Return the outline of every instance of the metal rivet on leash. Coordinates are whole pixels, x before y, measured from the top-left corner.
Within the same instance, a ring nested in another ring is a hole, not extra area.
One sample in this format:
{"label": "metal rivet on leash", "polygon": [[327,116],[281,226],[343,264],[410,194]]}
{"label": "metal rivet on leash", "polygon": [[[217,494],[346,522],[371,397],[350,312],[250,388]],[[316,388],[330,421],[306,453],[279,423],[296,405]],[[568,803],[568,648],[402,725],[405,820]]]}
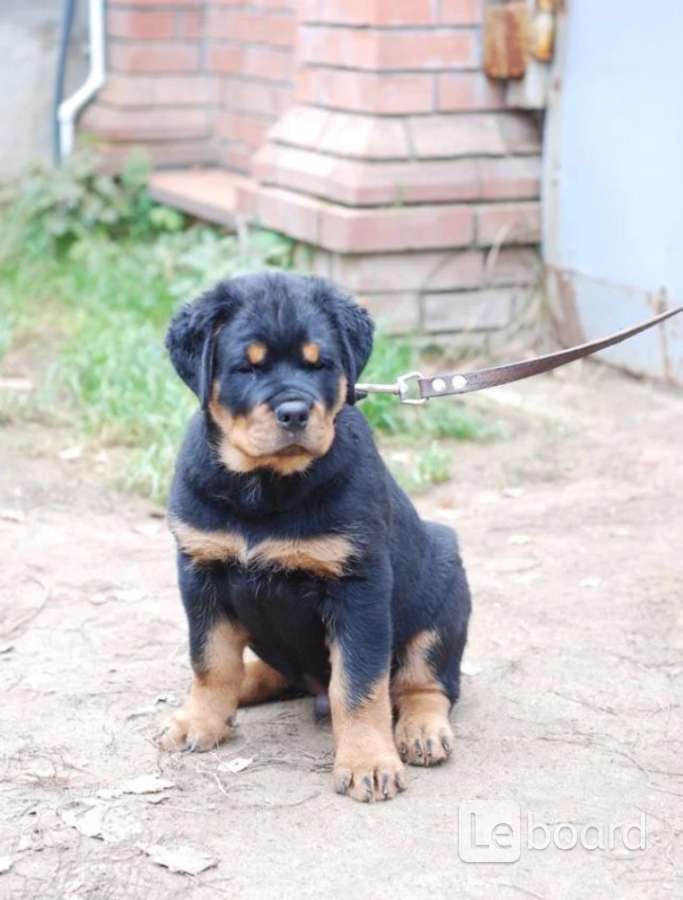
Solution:
{"label": "metal rivet on leash", "polygon": [[397,396],[401,403],[420,406],[433,397],[444,396],[472,392],[519,380],[554,369],[628,339],[682,312],[683,305],[655,316],[643,323],[594,341],[523,361],[472,371],[468,373],[448,373],[428,377],[417,371],[399,376],[394,384],[375,384],[363,383],[355,385],[359,398],[369,393],[383,393]]}

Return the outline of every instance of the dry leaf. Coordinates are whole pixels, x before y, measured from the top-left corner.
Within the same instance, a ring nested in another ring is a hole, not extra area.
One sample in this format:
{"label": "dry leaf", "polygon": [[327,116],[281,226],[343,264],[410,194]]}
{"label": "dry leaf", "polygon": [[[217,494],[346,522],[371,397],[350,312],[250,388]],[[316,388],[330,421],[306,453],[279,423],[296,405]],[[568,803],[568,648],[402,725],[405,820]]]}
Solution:
{"label": "dry leaf", "polygon": [[187,846],[165,846],[157,844],[153,845],[139,845],[139,849],[149,856],[152,861],[158,865],[168,868],[170,871],[194,875],[198,874],[218,864],[218,860],[203,851],[199,851]]}
{"label": "dry leaf", "polygon": [[125,810],[90,801],[82,803],[76,803],[60,811],[59,815],[66,825],[74,828],[86,836],[103,840],[109,844],[140,837],[142,833],[142,825],[131,817],[129,812]]}
{"label": "dry leaf", "polygon": [[155,774],[139,776],[124,783],[119,788],[109,789],[103,789],[97,792],[98,797],[104,799],[112,799],[120,797],[126,794],[144,794],[157,793],[167,789],[175,787],[175,782],[163,778]]}
{"label": "dry leaf", "polygon": [[233,774],[237,774],[245,769],[252,764],[254,758],[248,758],[236,757],[235,759],[222,763],[218,766],[218,770],[222,772],[228,772]]}

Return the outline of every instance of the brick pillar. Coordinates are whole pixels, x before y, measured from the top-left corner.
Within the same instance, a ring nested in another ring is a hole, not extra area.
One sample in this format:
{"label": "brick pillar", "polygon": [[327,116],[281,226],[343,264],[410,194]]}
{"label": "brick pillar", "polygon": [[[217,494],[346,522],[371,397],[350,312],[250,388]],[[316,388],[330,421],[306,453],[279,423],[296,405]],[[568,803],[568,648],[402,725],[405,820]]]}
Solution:
{"label": "brick pillar", "polygon": [[482,0],[299,0],[297,28],[298,64],[294,105],[279,119],[254,161],[255,188],[243,194],[243,206],[256,220],[310,245],[307,259],[316,272],[333,278],[364,298],[378,315],[387,317],[395,330],[419,329],[431,332],[475,329],[485,333],[508,324],[523,302],[535,277],[539,231],[539,133],[532,117],[506,108],[503,85],[488,80],[482,71]]}
{"label": "brick pillar", "polygon": [[135,146],[144,146],[155,165],[177,165],[212,162],[216,156],[212,141],[214,113],[218,101],[220,85],[218,79],[206,70],[205,45],[206,0],[107,0],[107,79],[95,102],[84,112],[79,131],[95,136],[109,157],[115,160],[124,156]]}

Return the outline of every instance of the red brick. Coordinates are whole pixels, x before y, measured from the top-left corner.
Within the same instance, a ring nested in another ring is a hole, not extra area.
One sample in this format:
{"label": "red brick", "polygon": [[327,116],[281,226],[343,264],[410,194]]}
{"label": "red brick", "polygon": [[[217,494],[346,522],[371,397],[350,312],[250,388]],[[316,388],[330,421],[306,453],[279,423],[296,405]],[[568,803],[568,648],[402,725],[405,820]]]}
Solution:
{"label": "red brick", "polygon": [[[479,287],[482,282],[484,252],[480,250],[446,250],[396,253],[381,253],[370,256],[340,256],[330,260],[332,270],[329,275],[353,291],[367,291],[380,292],[400,289],[409,291],[440,290],[450,290]],[[315,256],[320,257],[326,251],[317,251]],[[320,262],[323,267],[325,261],[321,258]]]}
{"label": "red brick", "polygon": [[401,292],[377,294],[362,294],[356,299],[367,308],[384,333],[393,334],[407,334],[416,331],[420,325],[420,300],[417,292],[412,293],[401,291]]}
{"label": "red brick", "polygon": [[261,150],[255,172],[261,180],[285,188],[315,195],[331,201],[353,206],[371,206],[452,201],[472,201],[481,198],[477,160],[463,160],[431,162],[369,163],[362,161],[338,158],[297,148],[269,144]]}
{"label": "red brick", "polygon": [[185,72],[198,69],[200,65],[200,53],[198,44],[182,42],[156,42],[152,43],[133,42],[124,44],[112,43],[109,49],[109,65],[112,71],[131,72]]}
{"label": "red brick", "polygon": [[490,265],[488,261],[484,275],[486,285],[505,286],[530,285],[536,283],[539,276],[541,266],[538,251],[534,249],[521,247],[517,248],[503,248],[497,253],[491,254]]}
{"label": "red brick", "polygon": [[489,206],[482,206],[477,209],[477,243],[481,246],[487,246],[499,244],[528,244],[537,243],[540,239],[540,204],[536,202],[522,202],[514,204],[497,204]]}
{"label": "red brick", "polygon": [[331,110],[325,130],[317,146],[321,151],[344,157],[358,157],[368,159],[405,159],[410,157],[411,152],[406,129],[403,120],[381,116],[369,116]]}
{"label": "red brick", "polygon": [[299,29],[301,59],[310,63],[320,63],[344,67],[377,70],[468,68],[477,64],[478,44],[474,32],[449,30],[393,31],[371,29],[314,27],[309,26]]}
{"label": "red brick", "polygon": [[404,26],[433,23],[433,0],[299,0],[299,14],[301,22],[319,22],[362,25],[395,25]]}
{"label": "red brick", "polygon": [[108,12],[107,27],[108,34],[113,37],[127,38],[145,40],[161,40],[171,38],[175,35],[175,28],[176,18],[174,12],[128,10],[112,8]]}
{"label": "red brick", "polygon": [[313,244],[318,243],[319,233],[319,224],[322,206],[318,201],[303,197],[289,192],[268,189],[259,191],[256,198],[257,210],[257,216],[259,223],[268,228],[285,233],[293,238]]}
{"label": "red brick", "polygon": [[506,290],[479,290],[449,293],[427,294],[423,296],[424,324],[427,330],[436,332],[445,331],[485,331],[502,328],[511,323],[514,315],[516,299],[513,292]]}
{"label": "red brick", "polygon": [[437,87],[438,109],[445,111],[475,111],[498,110],[506,108],[505,89],[503,83],[493,81],[487,78],[483,72],[443,73],[437,76]]}
{"label": "red brick", "polygon": [[242,74],[274,80],[291,80],[294,74],[295,66],[294,56],[290,49],[283,50],[275,49],[266,46],[246,45],[243,52]]}
{"label": "red brick", "polygon": [[440,20],[445,23],[457,25],[474,25],[481,24],[483,20],[484,8],[484,0],[440,0]]}
{"label": "red brick", "polygon": [[266,82],[254,82],[236,78],[224,78],[222,88],[223,103],[228,110],[242,110],[267,116],[276,117],[283,113],[290,104],[293,98],[293,92],[291,88],[276,84],[270,84]]}
{"label": "red brick", "polygon": [[217,112],[215,120],[215,133],[218,137],[240,142],[251,148],[258,148],[262,144],[270,122],[266,120],[243,113]]}
{"label": "red brick", "polygon": [[320,141],[333,113],[313,107],[296,105],[292,107],[280,118],[271,131],[271,139],[281,143],[305,147],[318,147]]}
{"label": "red brick", "polygon": [[318,243],[324,248],[343,253],[361,253],[377,251],[397,251],[434,248],[446,246],[466,246],[471,242],[474,231],[474,213],[469,207],[439,205],[381,209],[351,209],[340,206],[327,206],[323,209]]}
{"label": "red brick", "polygon": [[409,119],[408,124],[415,153],[422,158],[447,158],[463,156],[504,156],[507,151],[499,130],[500,115],[456,115],[422,116]]}
{"label": "red brick", "polygon": [[509,152],[513,154],[540,153],[540,129],[532,116],[526,113],[515,113],[511,112],[506,115],[499,117],[499,126],[501,134]]}
{"label": "red brick", "polygon": [[207,34],[216,39],[223,38],[250,43],[263,43],[278,46],[294,46],[296,31],[296,21],[291,14],[261,14],[241,9],[225,9],[210,7],[208,11]]}
{"label": "red brick", "polygon": [[207,66],[210,71],[220,73],[224,73],[237,74],[242,72],[244,49],[241,45],[230,44],[228,45],[209,45],[207,52]]}
{"label": "red brick", "polygon": [[130,76],[111,74],[97,97],[103,103],[115,106],[154,106],[158,105],[193,106],[211,105],[217,103],[219,86],[216,79],[206,76]]}
{"label": "red brick", "polygon": [[[229,142],[219,145],[216,149],[216,162],[224,168],[233,171],[243,173],[250,173],[253,151],[241,144]],[[239,210],[242,211],[241,205]]]}
{"label": "red brick", "polygon": [[528,199],[537,198],[540,194],[541,161],[539,157],[509,157],[509,158],[478,160],[480,170],[481,182],[481,189],[480,196],[484,199]]}
{"label": "red brick", "polygon": [[297,97],[304,101],[333,108],[389,114],[431,111],[433,107],[433,77],[426,74],[404,74],[380,75],[339,70],[305,69],[297,76]]}
{"label": "red brick", "polygon": [[198,109],[155,108],[140,110],[121,110],[98,105],[89,108],[84,118],[83,127],[84,131],[93,131],[98,135],[110,140],[119,141],[175,140],[204,137],[209,134],[210,126],[210,115],[208,110]]}
{"label": "red brick", "polygon": [[[144,150],[154,168],[205,165],[216,163],[215,155],[205,140],[197,141],[144,141]],[[109,143],[105,141],[97,141],[98,156],[103,158],[107,171],[120,171],[129,157],[132,147],[140,145],[133,142]]]}
{"label": "red brick", "polygon": [[191,39],[199,39],[204,37],[205,31],[205,18],[203,10],[188,10],[176,13],[176,36]]}

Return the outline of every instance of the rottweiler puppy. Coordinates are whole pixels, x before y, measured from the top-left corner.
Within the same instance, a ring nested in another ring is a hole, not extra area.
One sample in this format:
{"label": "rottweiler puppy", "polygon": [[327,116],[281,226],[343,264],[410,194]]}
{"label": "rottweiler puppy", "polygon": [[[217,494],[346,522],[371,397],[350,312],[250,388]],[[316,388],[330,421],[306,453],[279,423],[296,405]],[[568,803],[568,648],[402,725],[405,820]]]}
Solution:
{"label": "rottweiler puppy", "polygon": [[[381,460],[364,416],[354,405],[354,385],[371,352],[373,325],[367,312],[330,283],[318,278],[270,272],[228,279],[179,311],[170,325],[166,343],[177,373],[197,395],[201,406],[192,418],[178,460],[170,498],[169,519],[176,540],[180,592],[187,616],[193,679],[188,698],[160,738],[163,749],[210,750],[229,735],[237,708],[299,691],[328,696],[335,743],[334,784],[337,791],[361,801],[387,800],[404,788],[403,762],[426,767],[444,762],[454,748],[449,712],[459,695],[460,667],[470,612],[470,596],[454,533],[447,527],[422,521]],[[250,647],[259,659],[244,663],[244,648]]]}

